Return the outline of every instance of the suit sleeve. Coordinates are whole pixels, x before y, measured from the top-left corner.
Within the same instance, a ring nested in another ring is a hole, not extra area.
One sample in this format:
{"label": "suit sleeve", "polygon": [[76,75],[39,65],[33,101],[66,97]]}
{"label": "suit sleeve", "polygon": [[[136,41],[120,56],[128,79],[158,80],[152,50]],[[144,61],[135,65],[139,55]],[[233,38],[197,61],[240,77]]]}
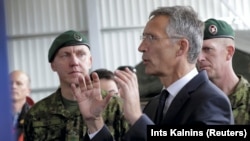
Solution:
{"label": "suit sleeve", "polygon": [[151,121],[149,117],[144,114],[136,121],[136,122],[128,131],[124,137],[123,140],[126,141],[134,140],[139,141],[143,141],[147,140],[147,125],[153,125],[155,124]]}
{"label": "suit sleeve", "polygon": [[[199,114],[198,114],[201,119],[199,119],[205,123],[203,124],[212,125],[221,125],[230,124],[234,124],[233,117],[231,110],[231,108],[229,100],[228,101],[227,97],[225,98],[222,96],[218,95],[218,96],[210,98],[207,102],[202,105],[204,106],[202,106]],[[208,114],[209,113],[211,114]]]}
{"label": "suit sleeve", "polygon": [[[137,141],[143,141],[147,140],[147,125],[154,125],[154,124],[149,117],[147,117],[144,113],[132,127],[131,125],[131,127],[122,139],[124,141],[136,140]],[[112,141],[114,140],[112,135],[107,127],[108,126],[104,126],[91,140],[92,141],[101,141],[99,140],[106,141]],[[90,141],[90,139],[87,133],[86,134],[84,138],[84,141]]]}
{"label": "suit sleeve", "polygon": [[[114,141],[113,137],[110,132],[107,126],[106,125],[104,126],[103,127],[91,140],[92,141],[101,141],[99,140],[104,141]],[[90,141],[90,139],[88,134],[87,132],[84,138],[84,141]]]}

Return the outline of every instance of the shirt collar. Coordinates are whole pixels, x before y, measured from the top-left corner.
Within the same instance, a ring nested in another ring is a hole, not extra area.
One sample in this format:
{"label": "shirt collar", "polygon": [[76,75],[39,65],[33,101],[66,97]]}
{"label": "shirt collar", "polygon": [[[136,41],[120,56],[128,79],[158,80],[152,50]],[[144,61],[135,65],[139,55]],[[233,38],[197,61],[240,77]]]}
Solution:
{"label": "shirt collar", "polygon": [[183,77],[176,81],[168,87],[166,88],[167,90],[170,94],[170,96],[171,94],[174,98],[180,90],[192,79],[198,74],[198,72],[196,68],[195,68],[192,70]]}

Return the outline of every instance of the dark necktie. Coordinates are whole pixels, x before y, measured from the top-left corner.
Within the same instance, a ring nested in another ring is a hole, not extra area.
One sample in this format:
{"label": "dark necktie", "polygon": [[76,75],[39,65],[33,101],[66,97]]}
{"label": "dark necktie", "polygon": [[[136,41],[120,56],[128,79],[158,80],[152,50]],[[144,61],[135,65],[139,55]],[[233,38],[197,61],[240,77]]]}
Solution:
{"label": "dark necktie", "polygon": [[169,95],[169,92],[165,89],[163,90],[162,91],[160,95],[159,104],[157,110],[156,120],[156,124],[160,124],[161,120],[162,122],[163,114],[163,108],[164,110],[166,100]]}

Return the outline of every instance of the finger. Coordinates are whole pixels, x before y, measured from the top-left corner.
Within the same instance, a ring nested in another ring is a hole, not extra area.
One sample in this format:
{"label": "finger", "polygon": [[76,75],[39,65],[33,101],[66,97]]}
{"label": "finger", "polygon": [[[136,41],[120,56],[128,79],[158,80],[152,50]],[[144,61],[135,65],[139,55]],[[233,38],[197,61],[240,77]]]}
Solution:
{"label": "finger", "polygon": [[121,80],[125,81],[126,83],[130,82],[128,83],[134,85],[132,86],[137,86],[138,82],[137,80],[137,76],[136,73],[135,73],[128,68],[124,68],[126,69],[123,71],[118,71],[117,73]]}
{"label": "finger", "polygon": [[106,107],[113,95],[114,94],[109,94],[104,98],[103,103],[104,101],[103,105],[104,103],[104,107]]}
{"label": "finger", "polygon": [[89,90],[93,88],[92,83],[92,82],[89,75],[86,75],[85,77],[85,81],[87,90]]}
{"label": "finger", "polygon": [[87,90],[85,79],[84,80],[83,76],[82,76],[78,78],[79,83],[79,87],[82,93],[83,92]]}
{"label": "finger", "polygon": [[128,81],[131,77],[132,73],[133,74],[130,70],[126,68],[126,69],[122,71],[121,70],[117,70],[113,73],[122,80],[124,81]]}
{"label": "finger", "polygon": [[[128,73],[124,74],[130,79],[128,80],[136,80],[137,83],[137,77],[135,71],[133,71],[128,68],[127,68],[124,70]],[[133,77],[133,79],[131,79],[129,78]]]}
{"label": "finger", "polygon": [[130,77],[128,73],[124,71],[117,70],[114,72],[115,76],[115,80],[117,83],[119,87],[120,89],[120,87],[124,88],[127,84],[128,81],[129,83],[130,79],[129,77]]}
{"label": "finger", "polygon": [[134,68],[133,71],[131,67],[131,69],[127,67],[126,66],[125,71],[130,74],[137,72],[136,71]]}
{"label": "finger", "polygon": [[98,74],[94,72],[93,74],[92,72],[93,86],[95,88],[100,89],[100,82]]}
{"label": "finger", "polygon": [[78,101],[82,101],[80,99],[81,95],[81,91],[79,87],[75,86],[77,85],[73,83],[70,85],[73,93],[73,95],[77,100]]}
{"label": "finger", "polygon": [[74,83],[73,83],[70,85],[72,90],[75,97],[78,97],[77,93],[78,95],[77,89]]}

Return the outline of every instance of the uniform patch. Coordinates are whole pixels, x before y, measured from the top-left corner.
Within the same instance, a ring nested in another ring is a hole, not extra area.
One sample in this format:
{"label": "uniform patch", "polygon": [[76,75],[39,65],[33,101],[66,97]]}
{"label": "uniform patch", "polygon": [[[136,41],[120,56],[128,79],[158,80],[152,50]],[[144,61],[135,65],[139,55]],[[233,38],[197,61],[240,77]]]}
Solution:
{"label": "uniform patch", "polygon": [[217,34],[218,31],[216,26],[214,25],[210,25],[208,30],[209,30],[210,33],[214,35]]}
{"label": "uniform patch", "polygon": [[82,37],[76,33],[74,33],[74,39],[78,41],[82,41]]}

